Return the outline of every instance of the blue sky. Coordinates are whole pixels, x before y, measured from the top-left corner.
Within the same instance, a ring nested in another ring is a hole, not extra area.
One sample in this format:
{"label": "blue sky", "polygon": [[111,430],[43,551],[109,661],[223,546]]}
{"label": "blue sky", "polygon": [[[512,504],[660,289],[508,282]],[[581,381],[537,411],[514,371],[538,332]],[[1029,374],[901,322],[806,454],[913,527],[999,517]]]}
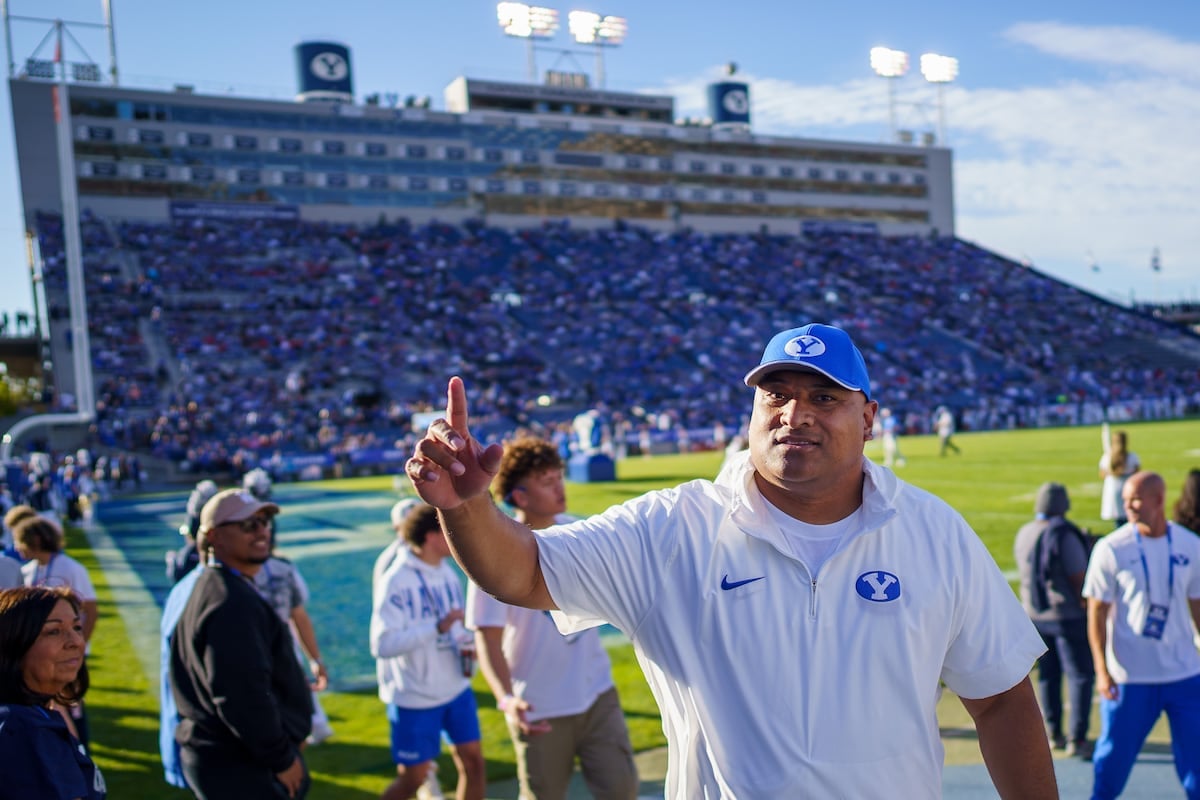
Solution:
{"label": "blue sky", "polygon": [[[887,83],[870,72],[868,51],[878,44],[909,52],[914,69],[896,84],[898,127],[931,132],[936,126],[935,93],[914,68],[921,53],[933,51],[959,58],[960,77],[944,91],[948,141],[953,150],[958,235],[1117,300],[1200,300],[1200,201],[1200,2],[1179,0],[1140,4],[1107,0],[1003,3],[895,2],[816,3],[776,0],[661,2],[607,0],[602,4],[558,5],[565,30],[536,52],[537,68],[593,72],[592,55],[567,52],[566,13],[575,7],[629,18],[630,33],[624,46],[607,52],[605,70],[609,89],[671,93],[679,116],[704,115],[704,87],[732,60],[751,87],[753,125],[757,133],[879,142],[888,137]],[[164,88],[187,82],[201,92],[287,99],[296,92],[292,46],[308,38],[342,41],[351,47],[357,98],[373,92],[432,97],[434,108],[443,108],[443,89],[456,75],[517,81],[526,79],[526,45],[500,34],[491,0],[312,2],[308,0],[210,0],[204,3],[114,0],[118,65],[123,86]],[[9,99],[5,85],[0,132],[0,311],[32,308],[23,244]],[[100,22],[101,0],[8,0],[11,14]],[[50,28],[46,23],[13,22],[13,60],[22,64]],[[77,27],[75,34],[92,59],[108,68],[107,44],[102,33]],[[1162,272],[1148,268],[1154,247],[1161,249]],[[67,47],[67,60],[79,60],[78,50]]]}

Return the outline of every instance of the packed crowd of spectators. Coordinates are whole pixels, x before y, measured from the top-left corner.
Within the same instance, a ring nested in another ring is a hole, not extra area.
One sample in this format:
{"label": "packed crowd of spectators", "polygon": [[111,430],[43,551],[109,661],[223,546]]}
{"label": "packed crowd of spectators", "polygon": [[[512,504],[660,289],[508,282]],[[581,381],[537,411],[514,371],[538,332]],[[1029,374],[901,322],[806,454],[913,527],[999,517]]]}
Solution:
{"label": "packed crowd of spectators", "polygon": [[[518,231],[466,226],[198,220],[162,224],[103,219],[84,213],[83,228],[90,336],[99,405],[96,433],[100,444],[155,454],[199,469],[246,468],[280,454],[321,453],[338,456],[366,449],[408,449],[415,415],[442,408],[446,376],[466,376],[479,429],[496,438],[523,424],[557,422],[596,407],[635,443],[641,430],[686,431],[697,440],[719,427],[738,431],[749,408],[742,377],[773,331],[815,320],[845,326],[864,349],[878,400],[893,409],[907,432],[927,431],[935,407],[949,405],[968,429],[1093,422],[1103,417],[1175,416],[1200,406],[1200,340],[1184,329],[1113,304],[957,239],[839,234],[788,236],[649,231],[620,224],[592,231],[555,223]],[[44,215],[39,222],[51,326],[69,327],[60,221]],[[157,338],[167,359],[156,359],[149,339]]]}

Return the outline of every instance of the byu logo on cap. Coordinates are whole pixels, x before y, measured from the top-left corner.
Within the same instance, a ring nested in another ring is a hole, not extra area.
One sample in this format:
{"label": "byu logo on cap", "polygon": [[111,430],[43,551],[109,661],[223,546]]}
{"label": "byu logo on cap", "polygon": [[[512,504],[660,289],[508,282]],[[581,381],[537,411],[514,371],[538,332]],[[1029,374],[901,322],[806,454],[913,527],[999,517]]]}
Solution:
{"label": "byu logo on cap", "polygon": [[874,602],[889,602],[898,599],[901,594],[900,581],[896,575],[884,571],[874,570],[863,573],[857,578],[855,587],[858,594],[865,599]]}
{"label": "byu logo on cap", "polygon": [[784,352],[791,356],[799,358],[818,357],[826,352],[826,346],[822,340],[810,334],[806,334],[793,338],[784,345]]}

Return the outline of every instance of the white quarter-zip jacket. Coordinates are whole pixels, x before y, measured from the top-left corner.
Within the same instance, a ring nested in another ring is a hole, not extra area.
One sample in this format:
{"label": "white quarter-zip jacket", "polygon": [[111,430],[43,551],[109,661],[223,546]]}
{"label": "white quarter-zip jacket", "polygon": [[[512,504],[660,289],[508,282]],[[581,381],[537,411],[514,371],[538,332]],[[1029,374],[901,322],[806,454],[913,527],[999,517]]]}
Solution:
{"label": "white quarter-zip jacket", "polygon": [[636,498],[588,520],[539,531],[540,563],[564,633],[608,621],[629,635],[662,713],[669,749],[666,798],[865,797],[940,798],[943,754],[935,711],[941,681],[962,697],[981,698],[1004,692],[1023,680],[1045,647],[986,548],[958,513],[936,497],[897,479],[894,474],[863,459],[865,478],[860,526],[847,534],[815,579],[806,565],[795,559],[756,487],[747,456],[728,464],[717,483],[701,480]]}

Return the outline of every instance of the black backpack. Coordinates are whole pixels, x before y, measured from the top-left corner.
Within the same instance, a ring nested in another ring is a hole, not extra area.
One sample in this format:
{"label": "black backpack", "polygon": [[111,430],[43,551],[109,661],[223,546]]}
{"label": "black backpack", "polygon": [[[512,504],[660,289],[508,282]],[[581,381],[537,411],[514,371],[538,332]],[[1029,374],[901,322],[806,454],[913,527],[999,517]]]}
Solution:
{"label": "black backpack", "polygon": [[1030,598],[1031,605],[1038,613],[1051,609],[1049,586],[1056,571],[1061,574],[1062,570],[1059,558],[1062,545],[1062,537],[1070,535],[1078,537],[1089,559],[1098,537],[1082,530],[1064,518],[1058,518],[1055,522],[1046,528],[1036,542],[1032,556],[1032,574]]}

